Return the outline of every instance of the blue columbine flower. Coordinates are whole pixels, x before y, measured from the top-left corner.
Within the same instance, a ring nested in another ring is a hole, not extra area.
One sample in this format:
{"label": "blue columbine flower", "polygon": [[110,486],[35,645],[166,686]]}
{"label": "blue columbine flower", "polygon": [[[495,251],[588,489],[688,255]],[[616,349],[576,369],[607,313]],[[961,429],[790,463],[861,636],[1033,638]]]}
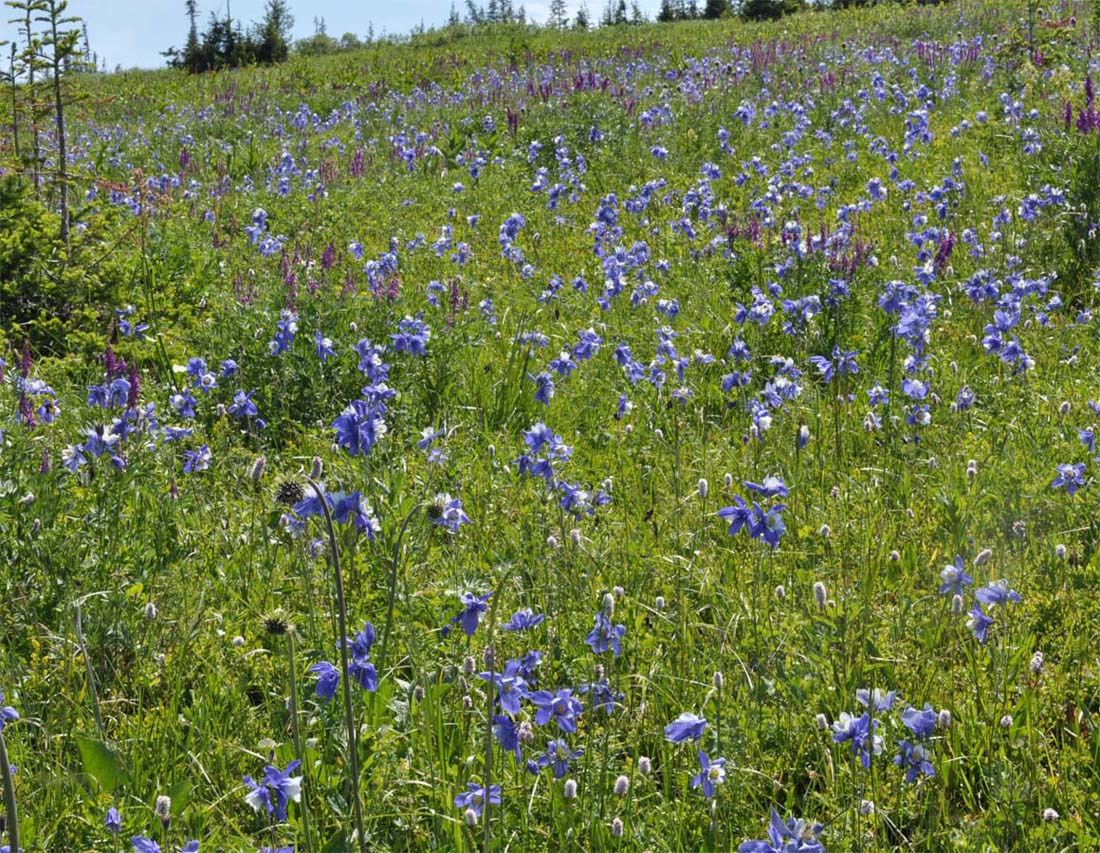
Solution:
{"label": "blue columbine flower", "polygon": [[335,493],[331,496],[332,514],[333,520],[339,523],[353,523],[358,531],[365,534],[368,540],[373,540],[375,536],[381,529],[381,525],[373,513],[372,509],[358,490],[349,494]]}
{"label": "blue columbine flower", "polygon": [[487,600],[491,597],[492,591],[479,597],[467,592],[459,595],[463,608],[441,632],[445,638],[450,632],[450,626],[456,623],[460,623],[467,637],[472,637],[478,626],[482,616],[488,609]]}
{"label": "blue columbine flower", "polygon": [[918,741],[924,741],[931,737],[936,724],[936,714],[931,705],[926,703],[923,709],[919,710],[908,706],[902,714],[902,722],[913,734]]}
{"label": "blue columbine flower", "polygon": [[1084,463],[1075,464],[1060,464],[1056,466],[1057,475],[1051,483],[1051,488],[1064,488],[1071,496],[1080,488],[1086,485],[1084,475],[1086,467]]}
{"label": "blue columbine flower", "polygon": [[492,680],[496,686],[496,697],[505,712],[514,716],[519,713],[522,699],[528,695],[526,681],[520,673],[521,665],[519,661],[509,660],[506,665],[503,673],[480,672],[478,677],[487,681]]}
{"label": "blue columbine flower", "polygon": [[915,744],[902,738],[898,743],[899,754],[893,758],[893,763],[897,766],[906,768],[905,782],[913,783],[922,775],[931,777],[936,775],[934,767],[929,759],[929,752],[923,744]]}
{"label": "blue columbine flower", "polygon": [[705,752],[699,750],[698,755],[701,767],[700,772],[694,776],[690,785],[695,788],[702,786],[704,795],[709,799],[714,797],[717,792],[717,786],[725,782],[726,776],[725,766],[726,758],[722,757],[711,760]]}
{"label": "blue columbine flower", "polygon": [[541,624],[546,619],[544,614],[534,614],[530,608],[526,608],[515,612],[512,616],[509,622],[501,626],[502,630],[520,632],[532,629]]}
{"label": "blue columbine flower", "polygon": [[988,639],[988,631],[994,620],[984,614],[979,604],[975,604],[973,608],[969,611],[969,618],[967,622],[967,627],[973,632],[975,637],[981,645],[985,645]]}
{"label": "blue columbine flower", "polygon": [[429,514],[433,525],[445,527],[450,533],[456,533],[461,525],[471,523],[469,518],[462,509],[462,502],[460,498],[453,497],[449,494],[443,493],[436,496],[429,510]]}
{"label": "blue columbine flower", "polygon": [[536,376],[529,376],[536,384],[535,399],[548,406],[554,394],[554,386],[552,374],[544,370]]}
{"label": "blue columbine flower", "polygon": [[324,336],[320,330],[315,330],[315,349],[317,357],[325,364],[328,358],[335,355],[335,351],[333,347],[333,341],[329,338]]}
{"label": "blue columbine flower", "polygon": [[707,720],[703,717],[698,716],[689,712],[684,712],[675,720],[664,727],[665,740],[675,743],[681,743],[687,740],[697,741],[701,737],[707,725]]}
{"label": "blue columbine flower", "polygon": [[988,606],[1006,605],[1010,602],[1020,603],[1022,599],[1019,593],[1009,587],[1006,580],[989,581],[987,586],[976,590],[974,596],[979,602]]}
{"label": "blue columbine flower", "polygon": [[583,706],[572,694],[572,688],[561,688],[555,694],[545,690],[532,692],[528,698],[538,709],[536,713],[536,722],[539,726],[548,724],[552,718],[561,730],[568,733],[575,732],[577,725],[576,717],[583,711]]}
{"label": "blue columbine flower", "polygon": [[281,770],[272,765],[266,766],[261,782],[257,782],[249,776],[244,776],[244,782],[250,789],[246,795],[246,802],[257,811],[264,809],[270,814],[274,815],[276,820],[283,821],[287,819],[287,806],[290,801],[300,802],[302,777],[289,775],[301,765],[299,759],[289,763],[285,769]]}
{"label": "blue columbine flower", "polygon": [[228,408],[229,412],[239,419],[250,417],[256,417],[258,414],[258,410],[252,399],[255,391],[250,391],[238,390],[235,394],[233,401]]}
{"label": "blue columbine flower", "polygon": [[491,729],[493,736],[504,751],[513,753],[517,762],[522,761],[521,742],[518,725],[507,715],[493,715],[491,720],[492,724]]}
{"label": "blue columbine flower", "polygon": [[396,352],[405,352],[422,357],[426,355],[426,346],[430,338],[430,329],[423,321],[420,315],[416,317],[407,316],[399,323],[398,332],[390,335]]}
{"label": "blue columbine flower", "polygon": [[965,570],[962,557],[957,555],[953,564],[945,566],[940,575],[942,584],[939,590],[940,594],[961,595],[964,587],[973,583],[973,579]]}
{"label": "blue columbine flower", "polygon": [[570,750],[565,740],[553,739],[548,742],[546,751],[535,759],[527,761],[527,768],[530,773],[537,774],[542,768],[551,767],[555,778],[561,778],[568,773],[571,761],[580,757],[585,753],[583,749]]}
{"label": "blue columbine flower", "polygon": [[0,689],[0,732],[2,732],[5,723],[15,721],[20,719],[20,715],[13,707],[3,705],[4,697],[4,693]]}
{"label": "blue columbine flower", "polygon": [[336,432],[336,443],[347,451],[352,456],[368,454],[374,445],[386,432],[386,426],[383,417],[386,407],[379,403],[372,403],[365,400],[357,400],[352,402],[333,423],[332,427]]}
{"label": "blue columbine flower", "polygon": [[738,853],[825,853],[825,847],[817,840],[824,827],[820,824],[811,824],[799,819],[789,818],[785,823],[773,807],[770,813],[768,833],[769,841],[755,840],[742,843],[738,849]]}
{"label": "blue columbine flower", "polygon": [[896,691],[888,691],[884,692],[881,688],[875,688],[873,692],[864,688],[856,690],[855,697],[857,702],[865,707],[872,707],[874,711],[881,712],[889,711],[893,706],[896,700],[897,695]]}
{"label": "blue columbine flower", "polygon": [[766,498],[779,497],[788,497],[789,491],[782,478],[777,475],[769,475],[759,484],[743,480],[745,487],[761,495]]}
{"label": "blue columbine flower", "polygon": [[191,473],[208,470],[211,458],[211,452],[208,445],[205,444],[197,449],[184,452],[184,465],[183,469],[185,473]]}
{"label": "blue columbine flower", "polygon": [[121,829],[121,817],[116,807],[110,807],[106,813],[105,822],[105,826],[108,831],[116,835],[120,833]]}
{"label": "blue columbine flower", "polygon": [[596,655],[607,651],[609,647],[613,650],[614,657],[617,658],[621,652],[621,641],[627,628],[624,624],[612,625],[611,620],[601,611],[596,614],[594,629],[586,636],[586,642]]}
{"label": "blue columbine flower", "polygon": [[454,805],[459,808],[473,810],[477,816],[481,817],[486,800],[493,805],[499,805],[501,801],[501,787],[492,784],[486,792],[485,786],[470,781],[467,785],[468,790],[454,797]]}
{"label": "blue columbine flower", "polygon": [[854,717],[843,711],[833,725],[834,732],[833,737],[834,742],[841,743],[846,741],[851,743],[852,755],[859,755],[862,766],[866,769],[870,767],[872,751],[875,755],[882,753],[882,737],[873,734],[873,730],[879,726],[879,719],[872,720],[867,712],[858,717]]}
{"label": "blue columbine flower", "polygon": [[315,695],[327,703],[332,700],[339,684],[340,672],[334,665],[327,661],[321,661],[310,666],[308,671],[315,673],[318,677],[317,683],[315,687]]}
{"label": "blue columbine flower", "polygon": [[717,516],[729,521],[730,525],[728,535],[734,535],[743,529],[751,530],[754,526],[755,518],[752,510],[738,494],[733,497],[734,504],[719,510]]}

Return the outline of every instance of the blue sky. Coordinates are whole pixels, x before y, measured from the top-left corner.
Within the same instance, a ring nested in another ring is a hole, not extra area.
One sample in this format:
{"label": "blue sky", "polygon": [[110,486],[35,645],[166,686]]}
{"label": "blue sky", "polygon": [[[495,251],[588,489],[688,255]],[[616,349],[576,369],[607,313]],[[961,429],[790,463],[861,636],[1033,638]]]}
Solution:
{"label": "blue sky", "polygon": [[[163,67],[164,60],[160,53],[171,46],[182,44],[186,34],[187,24],[183,0],[69,0],[69,12],[87,21],[92,50],[107,60],[109,67]],[[376,33],[404,33],[423,22],[427,27],[444,23],[450,10],[450,0],[313,0],[288,0],[295,19],[294,36],[298,38],[312,34],[314,17],[324,17],[329,35],[337,37],[346,32],[353,32],[363,38],[372,22]],[[233,18],[251,21],[261,18],[265,0],[230,0]],[[529,19],[541,22],[548,16],[550,0],[512,0],[515,6],[524,5]],[[225,1],[199,0],[200,22],[204,25],[211,11],[225,12]],[[0,41],[16,36],[15,27],[6,23],[11,9],[0,6]],[[652,18],[661,0],[639,0],[639,6]],[[593,17],[598,17],[606,0],[588,0],[587,4]],[[581,0],[566,0],[571,14],[579,7]],[[460,12],[465,10],[465,0],[455,0]],[[480,5],[487,5],[489,0],[481,0]]]}

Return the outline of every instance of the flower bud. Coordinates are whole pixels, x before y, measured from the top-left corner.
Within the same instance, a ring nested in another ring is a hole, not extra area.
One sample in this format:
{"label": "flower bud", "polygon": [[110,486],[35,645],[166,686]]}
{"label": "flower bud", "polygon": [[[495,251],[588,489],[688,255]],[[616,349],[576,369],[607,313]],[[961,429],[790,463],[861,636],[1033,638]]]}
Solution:
{"label": "flower bud", "polygon": [[827,524],[823,524],[819,529],[819,535],[821,538],[828,539],[831,535],[831,527]]}
{"label": "flower bud", "polygon": [[638,762],[638,770],[641,775],[649,775],[652,769],[650,757],[645,756],[640,756]]}
{"label": "flower bud", "polygon": [[577,792],[577,782],[573,779],[569,779],[564,783],[563,790],[563,798],[570,800],[576,798]]}
{"label": "flower bud", "polygon": [[873,801],[865,799],[862,799],[860,806],[860,815],[865,816],[872,816],[875,812],[875,805]]}
{"label": "flower bud", "polygon": [[1001,727],[1006,729],[1011,727],[1013,723],[1013,718],[1010,714],[1006,714],[1000,719],[999,723]]}
{"label": "flower bud", "polygon": [[658,428],[654,430],[654,435],[659,439],[664,440],[664,434],[662,429]]}
{"label": "flower bud", "polygon": [[1055,546],[1054,552],[1056,559],[1063,560],[1066,558],[1067,552],[1066,546],[1060,543]]}
{"label": "flower bud", "polygon": [[547,546],[552,549],[556,549],[559,547],[559,543],[557,537],[551,533],[547,538]]}
{"label": "flower bud", "polygon": [[952,598],[952,613],[955,615],[960,615],[963,611],[963,600],[961,595],[955,594]]}
{"label": "flower bud", "polygon": [[624,775],[619,775],[615,782],[614,791],[617,796],[623,796],[628,792],[629,786],[629,781],[628,777]]}
{"label": "flower bud", "polygon": [[900,559],[900,552],[896,550],[892,550],[888,556],[889,562],[898,562]]}
{"label": "flower bud", "polygon": [[713,682],[715,689],[720,690],[723,688],[724,682],[724,677],[722,671],[715,671],[713,675]]}
{"label": "flower bud", "polygon": [[1060,405],[1058,410],[1060,415],[1063,416],[1067,415],[1071,409],[1071,403],[1068,401],[1063,401]]}
{"label": "flower bud", "polygon": [[166,795],[160,795],[156,798],[154,810],[155,815],[160,821],[164,829],[167,830],[171,820],[171,799]]}
{"label": "flower bud", "polygon": [[819,731],[826,731],[829,727],[828,719],[824,713],[818,713],[815,718],[815,725]]}
{"label": "flower bud", "polygon": [[1060,816],[1056,810],[1048,807],[1042,811],[1042,820],[1049,822],[1057,821]]}
{"label": "flower bud", "polygon": [[706,500],[709,494],[709,483],[705,478],[701,478],[698,483],[697,490],[697,494],[701,499]]}
{"label": "flower bud", "polygon": [[1036,650],[1030,662],[1029,666],[1032,673],[1038,675],[1042,673],[1044,668],[1044,653],[1040,650]]}
{"label": "flower bud", "polygon": [[937,715],[936,724],[938,728],[944,729],[950,727],[952,720],[952,713],[947,709],[941,709]]}
{"label": "flower bud", "polygon": [[476,812],[473,808],[466,808],[464,815],[465,824],[469,827],[476,827],[478,820],[478,816]]}
{"label": "flower bud", "polygon": [[777,599],[781,600],[785,599],[786,595],[786,591],[784,585],[777,585],[775,589],[774,593]]}
{"label": "flower bud", "polygon": [[656,596],[654,603],[655,609],[660,610],[664,610],[666,607],[666,602],[664,596]]}
{"label": "flower bud", "polygon": [[319,481],[323,473],[323,460],[318,456],[314,456],[312,460],[310,476],[314,481]]}
{"label": "flower bud", "polygon": [[150,601],[145,606],[145,618],[149,621],[155,620],[157,615],[157,609],[154,602]]}
{"label": "flower bud", "polygon": [[622,836],[623,832],[623,821],[617,817],[611,822],[611,832],[612,836],[617,838]]}
{"label": "flower bud", "polygon": [[249,475],[252,482],[257,483],[261,480],[265,470],[266,463],[266,459],[264,456],[260,456],[252,464]]}
{"label": "flower bud", "polygon": [[732,473],[727,472],[724,476],[723,481],[726,489],[730,489],[733,487],[734,479]]}
{"label": "flower bud", "polygon": [[827,601],[827,591],[824,583],[820,581],[816,581],[813,585],[813,595],[816,603],[819,609],[824,609]]}
{"label": "flower bud", "polygon": [[992,549],[987,548],[980,550],[974,559],[974,566],[982,566],[989,562],[993,555]]}
{"label": "flower bud", "polygon": [[581,542],[581,531],[577,528],[575,528],[570,531],[570,538],[573,545],[579,545]]}

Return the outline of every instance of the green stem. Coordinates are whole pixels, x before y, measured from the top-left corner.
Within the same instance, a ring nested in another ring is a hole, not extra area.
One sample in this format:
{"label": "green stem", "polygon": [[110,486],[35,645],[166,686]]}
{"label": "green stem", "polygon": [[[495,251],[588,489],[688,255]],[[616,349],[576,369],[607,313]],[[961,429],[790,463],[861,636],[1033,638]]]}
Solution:
{"label": "green stem", "polygon": [[[100,709],[95,677],[93,667],[87,649],[82,629],[82,621],[81,600],[75,604],[76,616],[76,630],[78,643],[85,663],[89,691],[91,695],[94,719],[98,735],[101,740],[106,740]],[[12,846],[13,851],[17,849],[13,844]]]}
{"label": "green stem", "polygon": [[359,794],[360,773],[357,740],[351,693],[351,679],[349,669],[347,643],[347,619],[343,580],[336,537],[330,510],[319,485],[307,476],[307,481],[321,499],[320,503],[322,508],[329,541],[329,556],[335,580],[339,636],[338,641],[340,652],[345,721],[347,730],[349,758],[351,774],[351,788],[358,842],[361,853],[367,853],[362,807]]}
{"label": "green stem", "polygon": [[10,849],[18,853],[20,849],[17,808],[10,763],[5,741],[0,727],[0,776],[3,780],[4,786],[5,811],[6,823],[9,837]]}

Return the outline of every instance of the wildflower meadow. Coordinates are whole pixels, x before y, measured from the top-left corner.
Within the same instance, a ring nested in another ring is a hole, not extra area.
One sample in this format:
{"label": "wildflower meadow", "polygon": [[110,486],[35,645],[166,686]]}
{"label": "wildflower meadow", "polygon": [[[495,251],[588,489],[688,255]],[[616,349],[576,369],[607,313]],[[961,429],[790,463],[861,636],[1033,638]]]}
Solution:
{"label": "wildflower meadow", "polygon": [[516,24],[435,30],[281,64],[190,75],[181,70],[66,75],[64,134],[56,133],[44,84],[0,98],[0,770],[3,851],[643,851],[1100,850],[1100,317],[1094,317],[1100,286],[1100,7],[1084,2],[958,0],[800,13],[762,24],[733,19],[566,30]]}

